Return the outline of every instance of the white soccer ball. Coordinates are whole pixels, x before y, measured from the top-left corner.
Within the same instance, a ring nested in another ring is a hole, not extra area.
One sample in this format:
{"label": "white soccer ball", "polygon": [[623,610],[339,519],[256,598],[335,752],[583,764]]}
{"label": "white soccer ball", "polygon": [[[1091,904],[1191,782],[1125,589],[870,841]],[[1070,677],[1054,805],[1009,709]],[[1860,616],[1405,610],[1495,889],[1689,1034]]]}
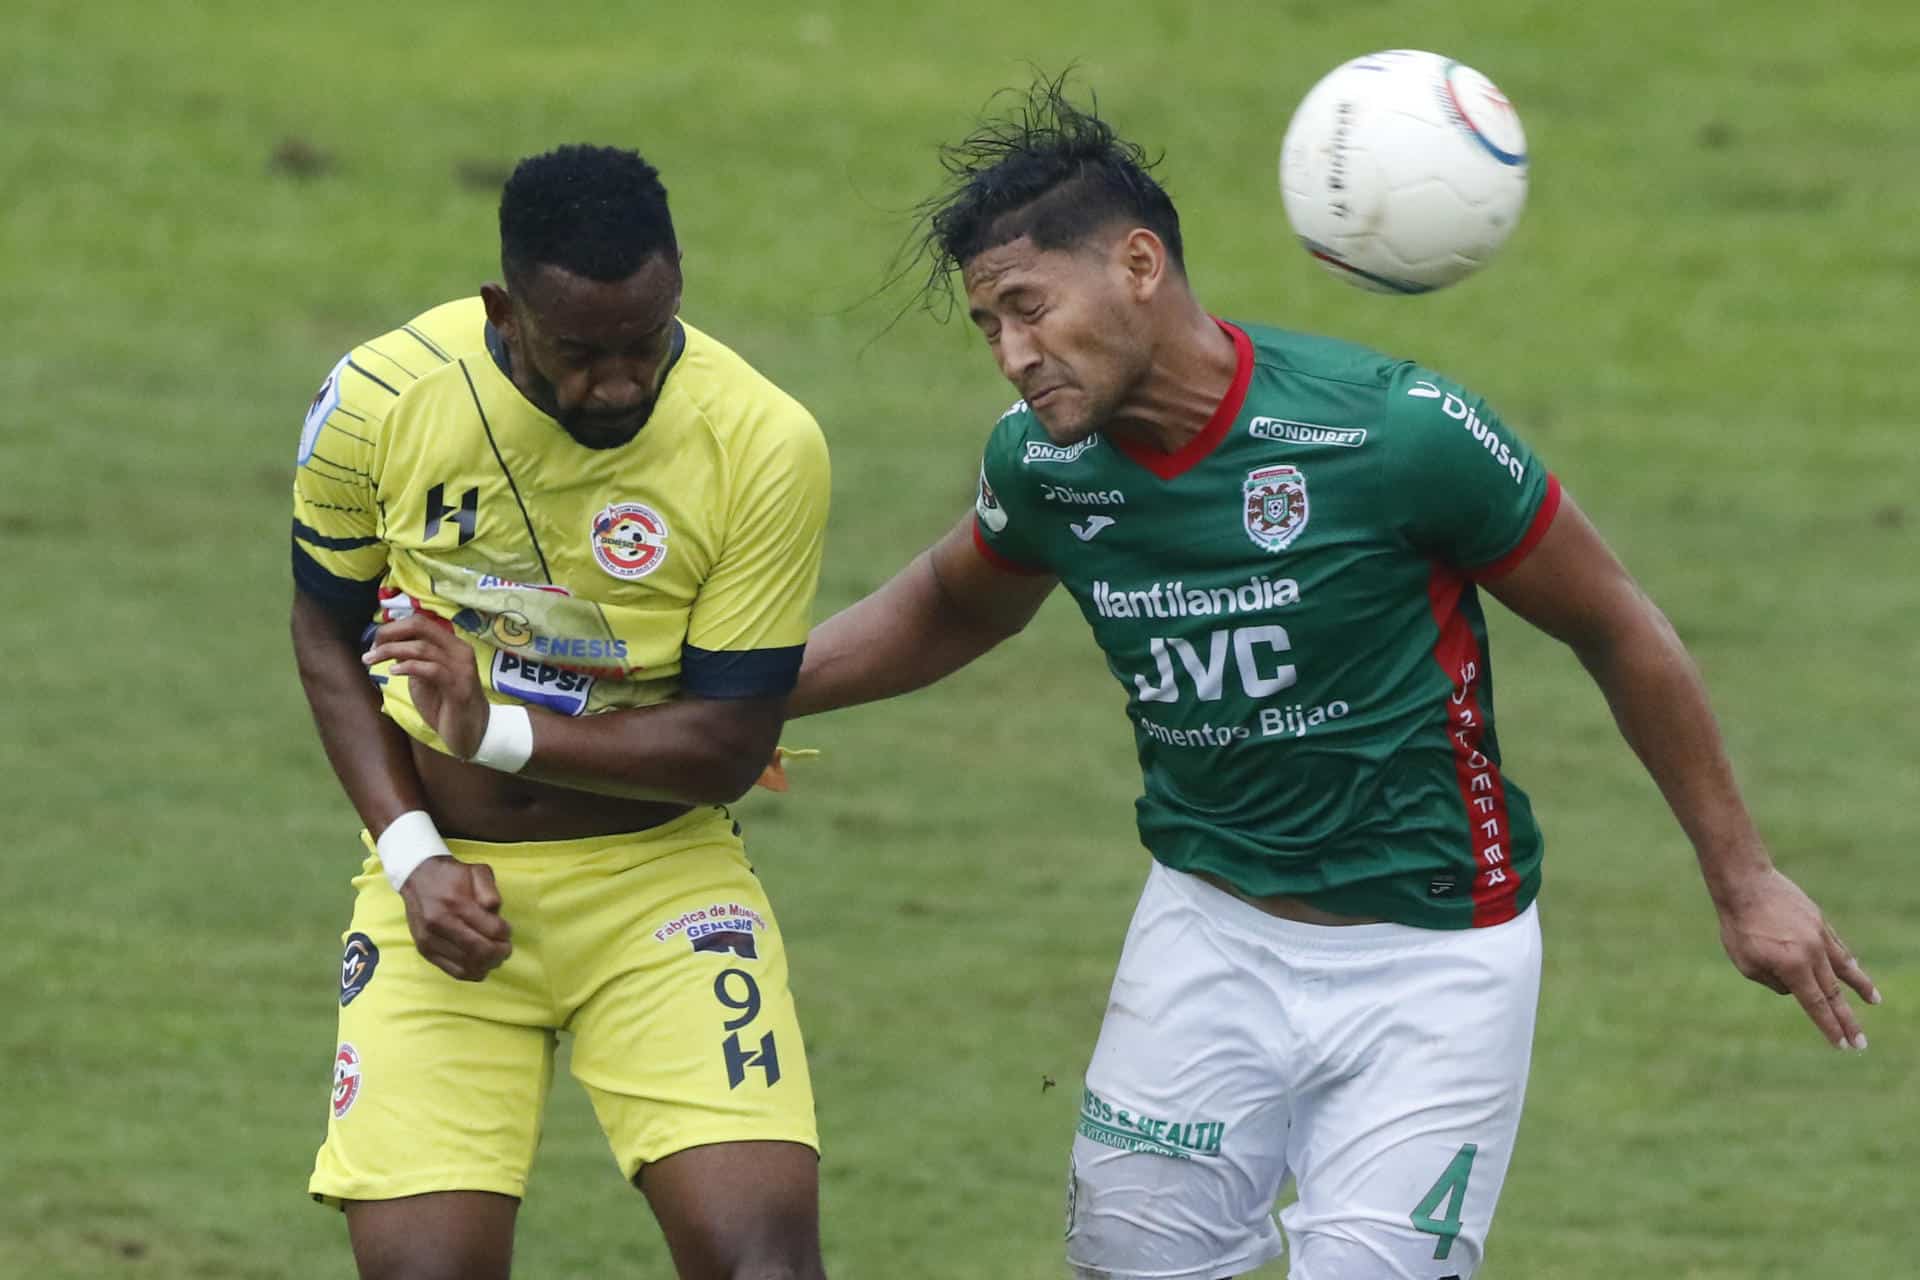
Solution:
{"label": "white soccer ball", "polygon": [[1310,90],[1294,114],[1281,146],[1279,176],[1286,215],[1305,249],[1329,271],[1359,288],[1386,293],[1422,293],[1454,283],[1484,265],[1513,232],[1525,203],[1528,169],[1526,137],[1511,103],[1486,76],[1445,56],[1414,50],[1390,50],[1353,60],[1333,70]]}

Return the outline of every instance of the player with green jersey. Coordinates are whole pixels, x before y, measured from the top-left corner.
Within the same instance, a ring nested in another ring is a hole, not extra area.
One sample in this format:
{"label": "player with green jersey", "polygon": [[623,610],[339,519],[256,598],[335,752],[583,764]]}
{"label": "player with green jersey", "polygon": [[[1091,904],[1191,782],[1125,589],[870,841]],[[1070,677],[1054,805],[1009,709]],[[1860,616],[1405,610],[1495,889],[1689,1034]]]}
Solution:
{"label": "player with green jersey", "polygon": [[[1216,319],[1194,297],[1185,274],[1178,215],[1137,148],[1049,85],[942,156],[955,185],[926,206],[933,290],[961,272],[970,316],[1022,400],[997,423],[985,451],[975,512],[886,585],[813,630],[789,711],[798,716],[902,693],[944,677],[1020,630],[1058,583],[1074,597],[1123,688],[1144,778],[1138,829],[1154,859],[1127,937],[1083,1091],[1069,1177],[1068,1262],[1082,1280],[1222,1280],[1288,1252],[1292,1280],[1464,1280],[1475,1272],[1511,1155],[1527,1077],[1540,966],[1540,835],[1524,794],[1504,775],[1480,588],[1576,651],[1694,845],[1730,957],[1743,975],[1794,996],[1835,1046],[1866,1047],[1843,987],[1878,1002],[1870,980],[1800,888],[1776,869],[1741,800],[1698,674],[1677,637],[1545,467],[1482,401],[1438,374],[1346,344]],[[1273,1204],[1288,1178],[1299,1194],[1275,1229]]]}
{"label": "player with green jersey", "polygon": [[1168,455],[1119,435],[1058,447],[1025,401],[1003,416],[987,445],[976,525],[979,551],[1000,567],[1053,574],[1075,598],[1128,697],[1146,789],[1138,810],[1145,845],[1167,867],[1216,875],[1249,895],[1292,894],[1328,911],[1441,929],[1500,923],[1525,909],[1538,889],[1541,838],[1524,795],[1502,776],[1494,728],[1484,620],[1471,584],[1518,563],[1548,527],[1559,505],[1559,485],[1482,403],[1434,374],[1342,342],[1221,322],[1237,363],[1225,398],[1192,441]]}

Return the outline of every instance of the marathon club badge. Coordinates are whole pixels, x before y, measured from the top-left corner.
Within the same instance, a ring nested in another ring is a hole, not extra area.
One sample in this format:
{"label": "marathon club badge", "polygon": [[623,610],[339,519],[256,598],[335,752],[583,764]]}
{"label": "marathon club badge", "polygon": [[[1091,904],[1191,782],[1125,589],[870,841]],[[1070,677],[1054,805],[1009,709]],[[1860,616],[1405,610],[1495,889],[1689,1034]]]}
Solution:
{"label": "marathon club badge", "polygon": [[667,556],[668,528],[664,518],[648,505],[636,502],[610,504],[593,518],[590,536],[593,553],[600,566],[612,576],[625,580],[643,578],[657,569]]}
{"label": "marathon club badge", "polygon": [[1288,547],[1307,526],[1309,515],[1308,496],[1305,475],[1293,465],[1272,465],[1250,471],[1244,485],[1244,516],[1246,532],[1255,544],[1270,552],[1278,552]]}

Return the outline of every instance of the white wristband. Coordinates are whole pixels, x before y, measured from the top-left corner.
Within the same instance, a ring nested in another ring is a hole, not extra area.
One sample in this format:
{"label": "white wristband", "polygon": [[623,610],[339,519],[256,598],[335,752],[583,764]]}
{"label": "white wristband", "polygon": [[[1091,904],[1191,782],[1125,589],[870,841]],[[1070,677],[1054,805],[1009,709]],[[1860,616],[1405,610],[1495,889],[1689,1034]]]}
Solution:
{"label": "white wristband", "polygon": [[480,744],[471,757],[471,762],[511,774],[520,771],[531,758],[534,745],[531,721],[527,708],[518,704],[497,704],[490,704],[489,719]]}
{"label": "white wristband", "polygon": [[397,892],[414,870],[424,861],[435,856],[452,856],[429,814],[421,810],[410,810],[397,817],[376,839],[376,849],[389,882]]}

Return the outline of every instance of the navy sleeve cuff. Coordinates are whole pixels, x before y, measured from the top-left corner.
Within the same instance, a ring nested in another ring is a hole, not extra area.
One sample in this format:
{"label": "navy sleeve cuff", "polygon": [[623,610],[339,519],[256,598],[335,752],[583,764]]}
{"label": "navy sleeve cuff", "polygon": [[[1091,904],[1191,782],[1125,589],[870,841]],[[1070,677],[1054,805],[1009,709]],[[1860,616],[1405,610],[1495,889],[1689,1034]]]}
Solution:
{"label": "navy sleeve cuff", "polygon": [[795,686],[804,653],[805,645],[740,651],[716,651],[685,644],[681,658],[681,692],[705,698],[736,698],[787,695]]}
{"label": "navy sleeve cuff", "polygon": [[292,542],[292,574],[297,589],[321,603],[331,613],[363,620],[371,618],[377,607],[380,578],[366,581],[338,577],[324,568],[296,540]]}

